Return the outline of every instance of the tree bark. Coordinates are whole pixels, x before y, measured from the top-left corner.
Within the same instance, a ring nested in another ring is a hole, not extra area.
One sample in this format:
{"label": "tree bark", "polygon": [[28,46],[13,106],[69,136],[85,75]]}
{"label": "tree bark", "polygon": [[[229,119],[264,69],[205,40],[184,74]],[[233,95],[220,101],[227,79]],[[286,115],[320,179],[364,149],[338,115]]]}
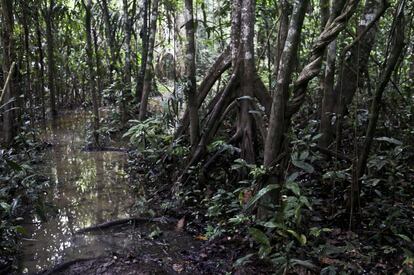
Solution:
{"label": "tree bark", "polygon": [[42,43],[42,34],[38,14],[37,12],[35,21],[36,27],[36,35],[38,58],[38,65],[37,72],[38,70],[39,88],[39,92],[41,101],[42,119],[44,123],[46,119],[46,112],[45,91],[45,72],[44,57],[44,53]]}
{"label": "tree bark", "polygon": [[[14,23],[13,16],[13,0],[1,0],[2,31],[2,43],[3,51],[2,55],[3,59],[3,75],[6,77],[11,77],[9,83],[5,82],[4,90],[2,93],[3,102],[6,103],[12,100],[15,96],[13,78],[13,73],[9,76],[9,72],[13,62],[13,49],[14,45],[13,40]],[[6,106],[9,111],[3,112],[3,128],[2,132],[3,140],[5,144],[10,144],[12,141],[16,133],[16,130],[14,126],[15,117],[15,113],[12,109],[14,104],[10,104]],[[0,105],[2,105],[1,101]]]}
{"label": "tree bark", "polygon": [[147,63],[145,73],[141,102],[140,107],[139,120],[143,121],[146,118],[147,114],[148,97],[151,90],[152,82],[154,73],[153,72],[153,60],[155,41],[157,25],[158,12],[159,0],[152,0],[152,13],[150,21],[150,29],[148,50]]}
{"label": "tree bark", "polygon": [[196,55],[195,34],[195,27],[193,15],[193,0],[185,0],[185,24],[187,40],[186,53],[186,69],[185,76],[187,80],[186,86],[186,92],[188,108],[189,112],[190,128],[190,141],[193,152],[196,147],[197,143],[199,139],[199,120],[197,98],[196,66],[195,55]]}
{"label": "tree bark", "polygon": [[113,73],[116,69],[116,61],[115,38],[115,33],[111,19],[110,13],[108,5],[108,0],[102,0],[98,2],[102,5],[101,6],[105,26],[106,36],[106,37],[110,52],[109,77],[110,83],[114,82],[113,81]]}
{"label": "tree bark", "polygon": [[[123,0],[124,27],[125,35],[125,52],[124,75],[124,87],[122,91],[121,100],[121,107],[120,105],[121,113],[121,121],[123,124],[127,122],[128,118],[128,102],[131,96],[132,81],[131,83],[132,72],[131,55],[132,51],[131,47],[132,27],[133,21],[129,14],[129,7],[128,0]],[[136,6],[136,0],[134,0],[133,3],[132,14],[136,13],[135,12]]]}
{"label": "tree bark", "polygon": [[143,86],[144,78],[147,65],[148,51],[148,46],[149,34],[148,29],[149,15],[150,15],[149,11],[151,4],[151,0],[143,0],[143,23],[140,35],[142,43],[141,58],[141,64],[137,79],[136,88],[136,102],[139,103],[141,102]]}
{"label": "tree bark", "polygon": [[405,28],[404,9],[405,3],[403,0],[398,7],[398,11],[394,27],[394,31],[392,36],[393,42],[393,47],[381,75],[380,80],[374,94],[374,97],[371,103],[369,123],[366,130],[365,139],[363,146],[358,159],[357,178],[358,182],[365,172],[367,162],[374,137],[382,105],[382,97],[401,56],[405,45]]}
{"label": "tree bark", "polygon": [[305,15],[309,1],[305,0],[297,3],[294,9],[289,28],[288,34],[283,52],[281,58],[281,63],[275,90],[273,94],[273,98],[271,112],[269,120],[269,128],[268,135],[266,139],[264,158],[264,165],[269,168],[273,165],[274,159],[281,153],[283,137],[286,133],[285,115],[289,94],[289,85],[291,81],[293,71],[293,67],[300,41],[300,36]]}
{"label": "tree bark", "polygon": [[[362,74],[366,69],[373,44],[376,38],[377,26],[375,25],[366,33],[363,38],[351,48],[349,56],[344,60],[340,60],[339,78],[331,95],[324,108],[324,124],[322,129],[324,145],[326,147],[333,141],[336,129],[336,134],[338,141],[341,139],[342,122],[347,108],[352,101],[357,88],[362,86]],[[364,11],[358,27],[358,35],[365,32],[369,24],[378,18],[378,14],[384,9],[384,0],[367,0],[365,6]],[[336,117],[336,123],[331,123],[332,115]]]}
{"label": "tree bark", "polygon": [[48,86],[50,93],[50,102],[51,114],[53,119],[57,117],[56,99],[55,90],[55,68],[54,45],[54,39],[52,30],[53,26],[53,17],[54,19],[53,10],[55,4],[54,0],[50,0],[49,4],[45,12],[46,29],[47,47],[48,69]]}
{"label": "tree bark", "polygon": [[98,129],[99,131],[99,109],[98,102],[95,85],[96,85],[95,81],[95,77],[96,73],[95,73],[93,57],[92,32],[92,0],[82,0],[85,10],[85,27],[87,47],[86,51],[87,53],[87,61],[89,70],[89,74],[88,81],[90,91],[92,96],[93,112],[93,134],[94,138],[95,146],[100,147]]}

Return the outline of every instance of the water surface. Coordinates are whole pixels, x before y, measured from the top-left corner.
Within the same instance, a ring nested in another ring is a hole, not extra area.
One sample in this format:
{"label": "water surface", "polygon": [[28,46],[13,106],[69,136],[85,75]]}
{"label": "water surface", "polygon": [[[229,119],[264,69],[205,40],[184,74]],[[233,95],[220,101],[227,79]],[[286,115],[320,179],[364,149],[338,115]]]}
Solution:
{"label": "water surface", "polygon": [[37,205],[31,216],[26,218],[24,226],[28,232],[28,236],[22,241],[23,251],[20,267],[22,273],[33,273],[50,267],[61,262],[84,257],[95,257],[127,245],[133,236],[129,234],[90,234],[78,235],[74,233],[79,229],[112,220],[129,217],[134,201],[130,186],[128,186],[128,179],[124,170],[127,157],[125,152],[103,151],[86,152],[82,150],[86,144],[88,119],[89,115],[84,112],[72,112],[64,115],[54,123],[49,125],[42,135],[45,140],[53,145],[47,150],[44,160],[39,170],[51,178],[51,186],[48,190],[44,204]]}

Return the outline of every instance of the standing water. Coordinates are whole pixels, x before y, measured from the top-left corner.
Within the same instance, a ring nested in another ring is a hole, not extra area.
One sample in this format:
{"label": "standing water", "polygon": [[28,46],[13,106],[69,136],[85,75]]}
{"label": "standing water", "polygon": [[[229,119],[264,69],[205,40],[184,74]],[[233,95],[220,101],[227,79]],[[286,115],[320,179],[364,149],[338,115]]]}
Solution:
{"label": "standing water", "polygon": [[23,251],[20,267],[22,273],[35,273],[59,263],[86,257],[96,257],[113,250],[123,243],[127,243],[130,236],[126,234],[122,235],[123,240],[119,235],[101,234],[86,235],[74,234],[77,230],[107,221],[128,217],[134,201],[131,189],[127,184],[127,177],[124,169],[127,157],[125,153],[110,151],[98,151],[88,152],[82,150],[86,143],[87,113],[81,112],[72,112],[59,119],[44,132],[44,138],[53,145],[46,153],[41,171],[51,178],[52,185],[48,190],[44,204],[38,206],[31,216],[27,218],[24,225],[28,232],[28,237],[22,241]]}

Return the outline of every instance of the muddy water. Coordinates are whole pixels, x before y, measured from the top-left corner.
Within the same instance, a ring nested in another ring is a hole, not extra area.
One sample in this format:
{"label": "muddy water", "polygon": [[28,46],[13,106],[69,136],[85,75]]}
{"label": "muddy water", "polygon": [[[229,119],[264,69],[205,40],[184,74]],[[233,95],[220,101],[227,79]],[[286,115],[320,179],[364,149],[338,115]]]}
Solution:
{"label": "muddy water", "polygon": [[86,142],[87,114],[82,112],[64,114],[56,123],[49,125],[43,135],[45,140],[53,145],[46,153],[45,161],[39,169],[51,178],[51,185],[46,195],[44,204],[36,206],[33,215],[27,218],[24,225],[28,232],[28,236],[22,241],[23,253],[19,268],[23,274],[34,273],[62,262],[85,257],[96,257],[127,244],[132,235],[124,234],[96,234],[78,235],[73,233],[78,229],[113,220],[130,216],[130,209],[134,202],[133,195],[129,186],[127,176],[124,170],[127,157],[125,153],[109,151],[99,152],[86,152],[82,150]]}

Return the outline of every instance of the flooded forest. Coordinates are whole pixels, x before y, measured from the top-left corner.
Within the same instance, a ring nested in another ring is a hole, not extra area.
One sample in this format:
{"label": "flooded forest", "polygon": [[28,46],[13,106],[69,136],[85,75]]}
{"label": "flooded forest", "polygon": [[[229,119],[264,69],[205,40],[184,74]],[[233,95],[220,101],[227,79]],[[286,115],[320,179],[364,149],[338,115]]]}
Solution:
{"label": "flooded forest", "polygon": [[408,0],[0,0],[0,274],[50,275],[55,274],[236,274],[325,274],[414,274],[414,1]]}

